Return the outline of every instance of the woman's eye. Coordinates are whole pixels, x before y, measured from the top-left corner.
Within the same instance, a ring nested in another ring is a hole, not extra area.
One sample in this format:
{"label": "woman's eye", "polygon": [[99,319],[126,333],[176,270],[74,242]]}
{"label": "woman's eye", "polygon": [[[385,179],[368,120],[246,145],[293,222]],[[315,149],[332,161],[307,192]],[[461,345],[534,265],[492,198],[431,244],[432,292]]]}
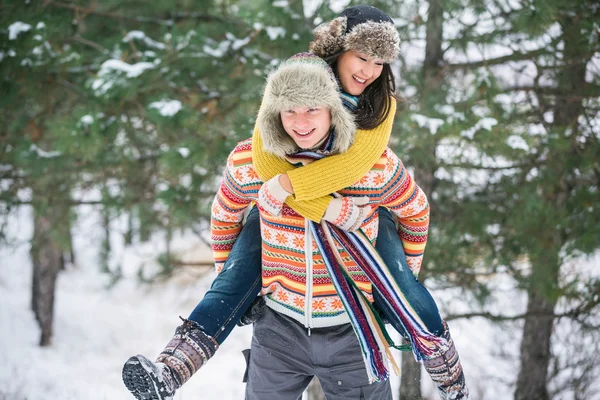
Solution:
{"label": "woman's eye", "polygon": [[359,59],[366,62],[367,60],[367,59],[363,57],[359,57]]}
{"label": "woman's eye", "polygon": [[311,112],[315,112],[320,110],[317,108],[311,108],[307,111]]}

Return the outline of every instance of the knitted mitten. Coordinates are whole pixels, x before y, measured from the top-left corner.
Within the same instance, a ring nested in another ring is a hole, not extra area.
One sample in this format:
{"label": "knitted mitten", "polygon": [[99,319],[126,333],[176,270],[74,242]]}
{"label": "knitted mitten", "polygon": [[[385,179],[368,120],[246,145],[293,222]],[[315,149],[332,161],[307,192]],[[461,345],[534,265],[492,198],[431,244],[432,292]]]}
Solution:
{"label": "knitted mitten", "polygon": [[448,341],[448,349],[423,363],[426,370],[434,382],[442,400],[465,400],[469,399],[469,392],[465,382],[462,366],[447,325],[444,321],[444,330],[441,336]]}
{"label": "knitted mitten", "polygon": [[371,208],[368,204],[370,198],[366,197],[344,197],[332,199],[324,214],[323,219],[332,223],[332,224],[345,231],[354,231],[358,230],[369,213]]}
{"label": "knitted mitten", "polygon": [[266,211],[272,215],[276,216],[280,215],[284,202],[291,194],[282,187],[279,181],[280,174],[276,175],[276,176],[264,183],[258,193],[257,200],[258,204]]}
{"label": "knitted mitten", "polygon": [[196,371],[213,356],[219,345],[214,339],[203,332],[194,321],[184,320],[183,324],[176,328],[175,334],[165,348],[154,362],[141,355],[134,356],[128,359],[123,368],[122,377],[125,384],[137,400],[171,400],[176,390],[189,380]]}

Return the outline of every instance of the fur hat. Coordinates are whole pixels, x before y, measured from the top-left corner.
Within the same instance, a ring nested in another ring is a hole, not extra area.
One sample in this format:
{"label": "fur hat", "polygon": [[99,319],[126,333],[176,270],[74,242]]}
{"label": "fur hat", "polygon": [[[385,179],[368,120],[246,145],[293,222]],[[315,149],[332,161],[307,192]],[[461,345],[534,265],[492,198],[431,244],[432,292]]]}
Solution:
{"label": "fur hat", "polygon": [[340,96],[339,87],[332,70],[325,61],[311,53],[300,53],[291,57],[282,63],[276,71],[269,75],[264,92],[263,101],[257,119],[257,124],[262,136],[264,150],[281,157],[297,152],[299,148],[292,138],[285,132],[279,112],[297,107],[309,107],[324,106],[330,110],[332,127],[335,131],[335,138],[331,152],[337,153],[346,151],[353,141],[356,128],[352,114],[343,104]]}
{"label": "fur hat", "polygon": [[360,5],[345,9],[340,15],[331,21],[319,25],[313,32],[314,40],[310,43],[309,51],[323,58],[333,55],[341,51],[351,50],[366,54],[370,57],[383,60],[388,64],[399,56],[400,37],[392,19],[380,10],[372,6]]}

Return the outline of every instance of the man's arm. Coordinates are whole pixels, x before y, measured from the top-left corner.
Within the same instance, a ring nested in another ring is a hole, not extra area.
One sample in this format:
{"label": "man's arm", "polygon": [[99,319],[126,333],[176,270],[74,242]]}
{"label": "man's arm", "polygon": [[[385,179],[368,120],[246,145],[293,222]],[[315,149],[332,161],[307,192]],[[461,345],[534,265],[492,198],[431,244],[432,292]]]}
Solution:
{"label": "man's arm", "polygon": [[251,153],[238,145],[227,159],[227,167],[220,185],[212,204],[211,213],[211,243],[216,270],[220,273],[242,228],[242,219],[246,210],[255,197],[262,183],[255,178],[256,174],[252,166],[247,164],[240,166],[239,160],[244,158],[244,150],[251,158]]}

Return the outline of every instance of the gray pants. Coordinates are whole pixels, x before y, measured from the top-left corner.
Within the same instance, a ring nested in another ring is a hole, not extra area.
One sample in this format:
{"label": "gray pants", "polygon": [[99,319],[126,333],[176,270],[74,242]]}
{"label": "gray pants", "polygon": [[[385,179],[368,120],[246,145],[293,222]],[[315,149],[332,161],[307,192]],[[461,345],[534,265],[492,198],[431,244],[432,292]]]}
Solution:
{"label": "gray pants", "polygon": [[294,400],[301,399],[302,394],[314,376],[318,376],[327,400],[353,399],[378,400],[392,400],[390,381],[369,384],[365,366],[358,341],[350,323],[330,328],[314,328],[309,337],[307,329],[291,318],[265,307],[265,311],[259,320],[255,321],[247,374],[246,400]]}

